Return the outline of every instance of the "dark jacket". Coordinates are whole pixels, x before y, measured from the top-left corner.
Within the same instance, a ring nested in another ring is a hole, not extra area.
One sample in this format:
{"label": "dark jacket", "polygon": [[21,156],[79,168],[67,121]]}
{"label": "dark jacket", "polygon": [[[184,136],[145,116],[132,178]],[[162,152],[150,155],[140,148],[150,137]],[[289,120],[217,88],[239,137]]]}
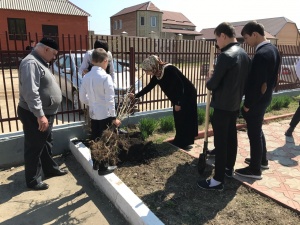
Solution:
{"label": "dark jacket", "polygon": [[208,89],[212,91],[211,107],[222,110],[231,111],[235,111],[239,110],[242,97],[244,93],[244,89],[246,80],[249,72],[250,71],[251,61],[244,49],[239,46],[239,43],[231,43],[221,49],[221,52],[217,59],[213,74],[210,80],[206,84]]}
{"label": "dark jacket", "polygon": [[[251,69],[246,86],[244,106],[250,108],[257,104],[263,103],[262,104],[271,102],[273,90],[276,85],[279,67],[280,65],[280,55],[276,47],[272,43],[268,43],[259,47],[256,52],[252,60],[252,64]],[[268,84],[267,85],[267,89],[265,93],[262,93],[261,88],[264,83]]]}

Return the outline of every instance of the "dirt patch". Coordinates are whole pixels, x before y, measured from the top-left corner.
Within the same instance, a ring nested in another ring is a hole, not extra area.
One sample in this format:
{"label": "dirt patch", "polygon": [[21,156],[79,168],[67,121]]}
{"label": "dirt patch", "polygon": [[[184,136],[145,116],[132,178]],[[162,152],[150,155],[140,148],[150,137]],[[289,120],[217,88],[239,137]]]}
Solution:
{"label": "dirt patch", "polygon": [[[158,217],[163,223],[176,225],[181,224],[248,224],[300,224],[300,219],[299,214],[289,209],[282,206],[273,200],[263,196],[234,179],[225,179],[225,188],[223,192],[213,191],[205,191],[198,188],[196,184],[196,180],[207,178],[213,174],[213,167],[208,167],[203,175],[199,175],[197,169],[197,160],[169,143],[162,141],[168,138],[174,137],[174,133],[163,133],[157,132],[144,142],[140,140],[137,136],[129,141],[125,151],[120,156],[120,161],[118,164],[118,168],[115,173]],[[298,105],[297,102],[287,109],[283,109],[281,113],[286,113],[295,112]],[[267,115],[280,114],[280,110]],[[239,119],[237,123],[244,123],[243,119]],[[199,126],[199,130],[203,130],[203,126]]]}
{"label": "dirt patch", "polygon": [[281,206],[272,200],[262,196],[250,189],[244,186],[238,181],[234,179],[226,180],[224,192],[204,191],[198,188],[196,184],[197,179],[202,179],[210,176],[213,171],[213,168],[208,168],[203,176],[198,175],[197,168],[197,160],[179,150],[168,143],[153,144],[156,150],[153,158],[149,159],[146,164],[134,161],[121,164],[115,173],[137,196],[141,198],[148,207],[166,224],[267,224],[300,224],[300,217],[294,212]]}

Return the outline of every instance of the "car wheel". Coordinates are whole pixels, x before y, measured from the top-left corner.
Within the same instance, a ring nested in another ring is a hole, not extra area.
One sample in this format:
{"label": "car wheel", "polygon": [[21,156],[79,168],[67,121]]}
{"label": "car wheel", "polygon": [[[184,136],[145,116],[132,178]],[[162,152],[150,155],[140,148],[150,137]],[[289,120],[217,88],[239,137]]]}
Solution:
{"label": "car wheel", "polygon": [[72,93],[73,97],[73,99],[74,109],[77,110],[79,109],[79,103],[78,92],[75,88]]}

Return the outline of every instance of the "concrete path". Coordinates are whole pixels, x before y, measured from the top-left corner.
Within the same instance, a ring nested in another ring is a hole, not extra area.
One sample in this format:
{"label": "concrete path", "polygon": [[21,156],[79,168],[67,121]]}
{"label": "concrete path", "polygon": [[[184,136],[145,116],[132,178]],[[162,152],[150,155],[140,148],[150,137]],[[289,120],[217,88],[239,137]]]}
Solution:
{"label": "concrete path", "polygon": [[[234,178],[255,189],[259,192],[275,200],[296,211],[300,212],[300,164],[299,166],[300,158],[300,125],[294,130],[293,137],[287,137],[284,135],[285,131],[289,126],[290,119],[286,119],[278,122],[271,122],[268,124],[263,125],[263,129],[265,136],[267,145],[269,165],[270,169],[266,170],[263,170],[263,180],[255,180],[248,178],[244,178],[234,174]],[[249,146],[249,140],[245,131],[238,131],[238,154],[235,169],[242,168],[248,165],[243,162],[246,157],[250,157]],[[203,150],[203,139],[197,139],[192,150],[186,152],[189,154],[197,158]],[[209,143],[207,148],[211,150],[214,148],[213,141],[213,136],[208,138]],[[214,163],[214,158],[209,156],[208,164]]]}
{"label": "concrete path", "polygon": [[49,190],[41,191],[33,191],[25,187],[24,167],[22,166],[9,169],[0,172],[0,225],[33,225],[50,224],[54,225],[59,224],[77,224],[92,225],[96,224],[107,225],[111,224],[118,225],[124,225],[128,224],[124,218],[103,193],[94,186],[89,177],[71,153],[65,158],[55,158],[62,168],[66,168],[70,171],[67,175],[60,177],[54,177],[44,181],[50,185]]}

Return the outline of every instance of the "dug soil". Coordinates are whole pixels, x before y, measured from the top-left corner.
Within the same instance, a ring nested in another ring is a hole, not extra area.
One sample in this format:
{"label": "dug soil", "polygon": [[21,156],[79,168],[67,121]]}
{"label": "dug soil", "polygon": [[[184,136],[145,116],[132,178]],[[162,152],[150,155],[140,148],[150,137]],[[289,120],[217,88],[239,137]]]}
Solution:
{"label": "dug soil", "polygon": [[[198,188],[196,184],[197,180],[206,178],[213,174],[213,167],[208,167],[203,175],[199,175],[197,171],[197,159],[194,158],[167,142],[162,141],[169,137],[174,137],[174,133],[163,133],[157,132],[144,143],[138,154],[131,153],[131,156],[121,163],[115,173],[150,209],[163,223],[176,225],[187,224],[195,225],[202,224],[291,224],[300,225],[300,219],[299,214],[289,209],[282,206],[273,200],[261,195],[234,179],[226,179],[224,191],[205,191]],[[296,110],[297,102],[288,109],[283,109],[282,112],[269,113],[268,116],[290,113]],[[204,128],[200,125],[199,130]]]}

